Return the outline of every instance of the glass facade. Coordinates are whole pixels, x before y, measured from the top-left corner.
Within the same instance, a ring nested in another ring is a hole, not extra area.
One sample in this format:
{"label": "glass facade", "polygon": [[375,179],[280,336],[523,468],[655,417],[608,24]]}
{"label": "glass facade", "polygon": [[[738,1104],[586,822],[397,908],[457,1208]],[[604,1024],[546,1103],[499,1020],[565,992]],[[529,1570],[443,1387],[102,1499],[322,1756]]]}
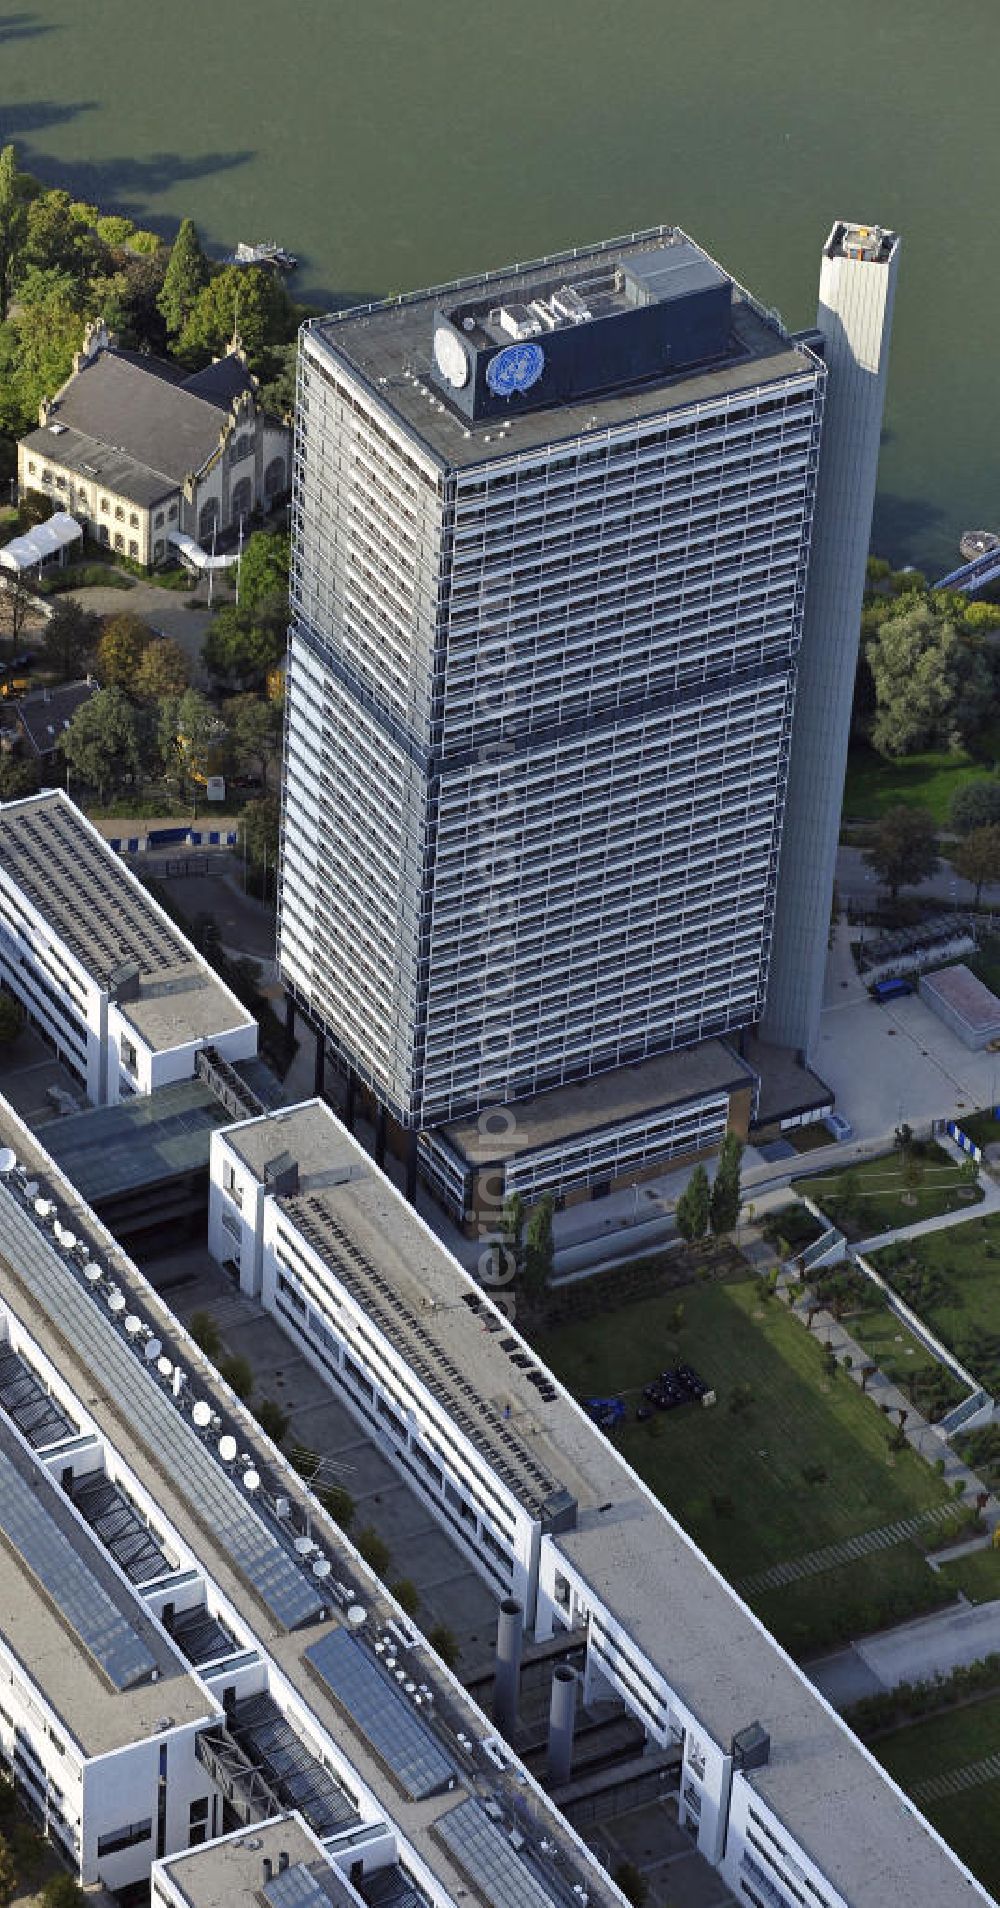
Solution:
{"label": "glass facade", "polygon": [[559,437],[560,411],[552,411],[552,441],[519,452],[503,440],[449,463],[338,350],[336,321],[304,335],[296,454],[294,566],[279,943],[283,980],[326,1027],[331,1045],[405,1125],[424,1127],[757,1021],[765,996],[823,399],[824,369],[803,349],[769,376],[768,357],[747,365],[745,384],[686,403],[683,378],[663,390],[663,409]]}

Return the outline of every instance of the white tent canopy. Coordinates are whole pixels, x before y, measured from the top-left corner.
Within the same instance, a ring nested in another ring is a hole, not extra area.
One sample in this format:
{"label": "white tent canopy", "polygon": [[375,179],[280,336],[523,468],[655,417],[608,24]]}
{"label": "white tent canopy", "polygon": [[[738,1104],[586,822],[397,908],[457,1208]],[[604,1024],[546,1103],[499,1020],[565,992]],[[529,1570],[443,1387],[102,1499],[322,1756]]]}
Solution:
{"label": "white tent canopy", "polygon": [[62,562],[67,548],[83,539],[83,529],[69,513],[57,512],[47,521],[35,527],[28,533],[13,540],[0,550],[0,566],[19,574],[31,571],[55,558]]}

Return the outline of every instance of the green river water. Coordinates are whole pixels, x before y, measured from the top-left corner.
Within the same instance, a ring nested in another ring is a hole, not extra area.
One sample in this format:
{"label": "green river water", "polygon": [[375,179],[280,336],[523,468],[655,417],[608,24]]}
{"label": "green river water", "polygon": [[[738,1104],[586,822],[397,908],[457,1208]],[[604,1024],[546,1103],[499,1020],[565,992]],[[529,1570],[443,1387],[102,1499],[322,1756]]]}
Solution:
{"label": "green river water", "polygon": [[16,139],[23,164],[87,197],[165,229],[190,212],[213,248],[272,237],[302,258],[295,293],[329,302],[409,288],[653,223],[675,220],[794,326],[813,320],[820,248],[835,215],[896,225],[904,239],[875,542],[898,562],[950,565],[963,527],[1000,526],[993,357],[1000,294],[997,10],[985,0],[534,0],[181,0],[157,9],[138,0],[30,0],[0,9],[0,137]]}

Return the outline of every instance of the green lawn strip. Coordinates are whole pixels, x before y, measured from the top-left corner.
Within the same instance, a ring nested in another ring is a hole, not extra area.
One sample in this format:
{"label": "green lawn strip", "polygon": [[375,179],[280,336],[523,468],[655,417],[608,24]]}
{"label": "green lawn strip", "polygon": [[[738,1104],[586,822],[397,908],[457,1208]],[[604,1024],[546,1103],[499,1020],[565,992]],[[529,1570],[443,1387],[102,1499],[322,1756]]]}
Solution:
{"label": "green lawn strip", "polygon": [[1000,1215],[990,1215],[887,1247],[873,1255],[873,1262],[907,1303],[987,1389],[1000,1388]]}
{"label": "green lawn strip", "polygon": [[792,1181],[793,1190],[812,1199],[849,1237],[860,1238],[958,1210],[965,1210],[982,1199],[981,1189],[963,1177],[963,1168],[934,1143],[919,1162],[922,1171],[918,1182],[908,1185],[903,1165],[897,1154],[883,1155],[847,1168],[843,1173],[816,1175]]}
{"label": "green lawn strip", "polygon": [[[576,1396],[621,1395],[632,1408],[658,1371],[685,1358],[718,1393],[719,1403],[710,1409],[693,1406],[655,1415],[644,1425],[631,1421],[614,1437],[619,1449],[725,1574],[734,1580],[946,1500],[948,1493],[938,1476],[910,1449],[891,1455],[885,1419],[846,1375],[825,1376],[821,1344],[776,1299],[763,1304],[756,1281],[685,1288],[589,1322],[572,1323],[539,1339],[538,1349]],[[749,1385],[753,1399],[748,1408],[734,1413],[729,1404],[737,1385]],[[672,1335],[667,1326],[678,1300],[684,1304],[683,1325]],[[808,1482],[805,1474],[823,1471],[824,1482]]]}
{"label": "green lawn strip", "polygon": [[1000,1551],[988,1547],[970,1552],[963,1556],[940,1565],[940,1574],[956,1593],[961,1591],[974,1605],[1000,1599]]}
{"label": "green lawn strip", "polygon": [[920,1721],[908,1724],[875,1739],[870,1745],[872,1751],[900,1784],[908,1789],[932,1776],[948,1773],[1000,1751],[1000,1697],[1000,1693],[969,1701]]}
{"label": "green lawn strip", "polygon": [[922,1812],[992,1896],[1000,1896],[1000,1781],[992,1781],[939,1801],[921,1805]]}
{"label": "green lawn strip", "polygon": [[954,1600],[955,1588],[934,1574],[916,1545],[905,1543],[775,1590],[760,1591],[746,1599],[776,1639],[796,1658],[836,1648],[870,1632],[923,1615]]}
{"label": "green lawn strip", "polygon": [[853,749],[849,757],[843,806],[844,817],[850,820],[874,820],[899,803],[928,808],[939,827],[948,823],[952,798],[958,789],[989,774],[992,766],[975,760],[964,751],[923,753],[892,761],[866,749]]}
{"label": "green lawn strip", "polygon": [[862,1310],[846,1310],[841,1317],[844,1328],[858,1342],[872,1363],[876,1364],[889,1380],[900,1387],[915,1406],[935,1421],[966,1396],[966,1389],[900,1322],[888,1306],[873,1306]]}

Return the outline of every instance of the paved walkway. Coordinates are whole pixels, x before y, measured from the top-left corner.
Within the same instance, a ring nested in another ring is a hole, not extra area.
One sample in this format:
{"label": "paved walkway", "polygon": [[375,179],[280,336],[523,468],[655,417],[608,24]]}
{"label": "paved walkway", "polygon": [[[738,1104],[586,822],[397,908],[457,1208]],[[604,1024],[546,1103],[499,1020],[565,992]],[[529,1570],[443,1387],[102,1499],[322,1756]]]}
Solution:
{"label": "paved walkway", "polygon": [[939,1800],[987,1783],[1000,1779],[1000,1754],[995,1754],[948,1772],[930,1777],[911,1785],[908,1792],[918,1804]]}
{"label": "paved walkway", "polygon": [[887,1525],[883,1525],[816,1549],[797,1558],[773,1565],[742,1580],[736,1586],[740,1594],[751,1597],[763,1591],[782,1587],[906,1542],[928,1527],[945,1522],[954,1514],[954,1504],[943,1503]]}

